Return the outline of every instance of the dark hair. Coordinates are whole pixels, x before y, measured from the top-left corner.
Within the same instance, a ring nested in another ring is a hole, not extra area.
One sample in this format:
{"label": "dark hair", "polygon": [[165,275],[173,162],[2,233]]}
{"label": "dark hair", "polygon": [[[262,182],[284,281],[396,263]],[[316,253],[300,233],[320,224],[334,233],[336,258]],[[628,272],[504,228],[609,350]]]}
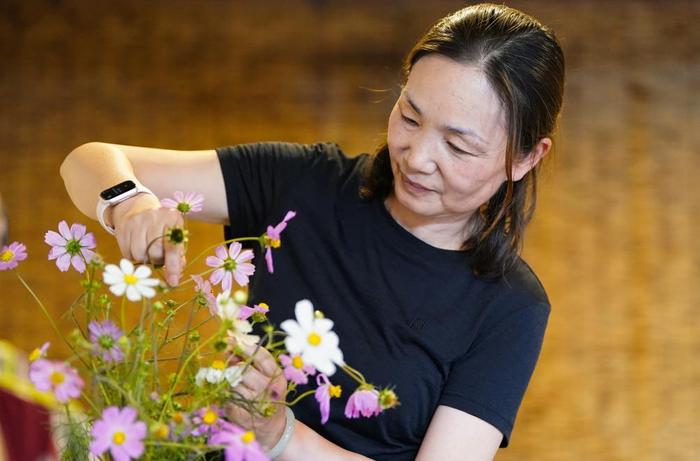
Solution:
{"label": "dark hair", "polygon": [[[562,105],[564,81],[564,55],[554,33],[531,16],[506,6],[490,4],[479,4],[462,9],[438,21],[418,42],[404,60],[404,74],[406,79],[417,61],[426,55],[439,54],[460,63],[471,64],[480,68],[499,97],[506,116],[507,143],[505,164],[507,180],[488,201],[474,215],[470,224],[474,231],[462,247],[473,251],[472,268],[476,274],[484,276],[498,276],[503,274],[517,261],[525,227],[531,218],[536,204],[536,187],[539,165],[528,172],[521,180],[513,182],[512,167],[515,158],[525,159],[540,140],[552,134]],[[377,151],[369,164],[361,191],[363,197],[385,199],[393,190],[393,181],[388,148],[385,142]]]}

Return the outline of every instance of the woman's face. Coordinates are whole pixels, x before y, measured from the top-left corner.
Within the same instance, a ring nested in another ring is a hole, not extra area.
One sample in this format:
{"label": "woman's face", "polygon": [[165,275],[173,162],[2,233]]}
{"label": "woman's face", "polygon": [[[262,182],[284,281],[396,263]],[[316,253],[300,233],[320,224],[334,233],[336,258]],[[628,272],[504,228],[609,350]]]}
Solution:
{"label": "woman's face", "polygon": [[387,140],[394,177],[394,204],[414,217],[429,221],[466,224],[474,211],[491,197],[506,179],[505,168],[505,152],[507,137],[505,126],[505,115],[498,97],[481,71],[477,67],[461,64],[440,55],[429,55],[422,58],[414,65],[406,84],[389,117]]}

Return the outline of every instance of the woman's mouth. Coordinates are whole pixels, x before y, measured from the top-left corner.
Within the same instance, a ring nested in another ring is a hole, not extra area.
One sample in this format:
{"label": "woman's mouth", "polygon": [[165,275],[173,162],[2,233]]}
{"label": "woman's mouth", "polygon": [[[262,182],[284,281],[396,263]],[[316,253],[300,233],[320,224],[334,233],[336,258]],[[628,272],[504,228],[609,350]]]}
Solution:
{"label": "woman's mouth", "polygon": [[434,191],[426,187],[419,183],[412,181],[405,175],[401,172],[401,178],[405,189],[411,193],[415,195],[423,195]]}

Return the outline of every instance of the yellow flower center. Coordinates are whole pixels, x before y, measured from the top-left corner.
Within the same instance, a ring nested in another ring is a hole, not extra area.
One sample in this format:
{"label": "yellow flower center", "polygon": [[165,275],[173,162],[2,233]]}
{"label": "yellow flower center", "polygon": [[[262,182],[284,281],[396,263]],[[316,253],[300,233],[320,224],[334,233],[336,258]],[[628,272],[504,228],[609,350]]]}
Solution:
{"label": "yellow flower center", "polygon": [[243,443],[248,444],[254,441],[255,440],[255,436],[253,432],[251,431],[247,431],[242,435],[241,439]]}
{"label": "yellow flower center", "polygon": [[313,332],[308,335],[307,339],[308,343],[314,346],[318,346],[321,342],[321,336],[314,332]]}
{"label": "yellow flower center", "polygon": [[13,251],[12,251],[8,249],[6,250],[0,254],[0,261],[5,262],[12,260],[15,255]]}
{"label": "yellow flower center", "polygon": [[300,369],[302,369],[304,365],[303,361],[300,356],[295,356],[292,360],[292,364],[295,368]]}
{"label": "yellow flower center", "polygon": [[53,385],[58,385],[64,382],[65,378],[65,377],[62,373],[57,371],[53,371],[50,376],[50,380]]}
{"label": "yellow flower center", "polygon": [[269,305],[263,302],[264,303],[259,303],[258,306],[266,311],[269,311]]}
{"label": "yellow flower center", "polygon": [[281,245],[281,240],[279,239],[271,239],[270,242],[270,246],[273,248],[279,248]]}
{"label": "yellow flower center", "polygon": [[181,412],[177,412],[172,416],[172,420],[178,425],[183,423],[184,421],[184,417],[182,413]]}
{"label": "yellow flower center", "polygon": [[204,415],[203,418],[203,422],[208,425],[213,425],[218,420],[218,416],[215,412],[210,409],[208,409]]}
{"label": "yellow flower center", "polygon": [[122,431],[116,431],[113,435],[112,440],[114,444],[118,445],[122,445],[126,440],[126,434]]}
{"label": "yellow flower center", "polygon": [[36,348],[30,353],[29,357],[29,361],[32,362],[36,361],[37,360],[41,357],[41,351],[37,348]]}
{"label": "yellow flower center", "polygon": [[226,365],[224,361],[220,360],[214,360],[212,363],[211,367],[218,370],[224,370],[226,367]]}
{"label": "yellow flower center", "polygon": [[168,437],[169,433],[169,428],[168,426],[164,424],[160,424],[155,432],[156,437],[161,439],[165,439]]}
{"label": "yellow flower center", "polygon": [[138,282],[138,278],[135,275],[131,274],[125,274],[124,277],[125,284],[134,285]]}
{"label": "yellow flower center", "polygon": [[329,389],[329,395],[332,397],[338,398],[341,396],[342,390],[341,386],[339,385],[331,385]]}

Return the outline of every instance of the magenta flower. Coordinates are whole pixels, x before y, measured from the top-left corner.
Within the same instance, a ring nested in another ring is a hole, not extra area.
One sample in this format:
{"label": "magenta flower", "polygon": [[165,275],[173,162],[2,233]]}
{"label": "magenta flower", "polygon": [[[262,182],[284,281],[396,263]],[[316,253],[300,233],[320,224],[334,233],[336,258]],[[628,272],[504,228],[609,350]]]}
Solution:
{"label": "magenta flower", "polygon": [[51,230],[45,234],[45,242],[52,247],[47,258],[50,260],[56,259],[56,264],[60,271],[66,272],[71,265],[80,273],[84,272],[86,266],[85,263],[91,260],[95,254],[92,250],[96,245],[95,239],[92,233],[86,233],[86,227],[81,224],[72,224],[70,228],[64,219],[58,225],[59,233]]}
{"label": "magenta flower", "polygon": [[236,425],[227,422],[223,424],[222,429],[211,436],[207,442],[211,445],[219,445],[224,446],[225,461],[269,461],[269,459],[258,442],[255,439],[255,434],[251,431],[246,431]]}
{"label": "magenta flower", "polygon": [[240,307],[239,318],[241,320],[246,320],[252,316],[256,312],[263,314],[267,314],[269,311],[269,306],[265,303],[261,303],[255,305],[251,307],[243,305],[239,306]]}
{"label": "magenta flower", "polygon": [[204,198],[202,194],[190,192],[186,193],[179,191],[174,191],[174,199],[170,198],[161,199],[161,205],[164,207],[174,209],[184,214],[201,211],[203,207]]}
{"label": "magenta flower", "polygon": [[122,332],[114,323],[109,320],[105,320],[102,324],[95,321],[90,322],[88,327],[90,334],[90,340],[93,345],[93,353],[97,354],[101,354],[104,362],[119,362],[124,359],[124,355],[118,344],[118,340],[123,336]]}
{"label": "magenta flower", "polygon": [[27,258],[26,247],[24,244],[18,242],[14,242],[9,245],[3,246],[2,251],[0,251],[0,271],[12,269],[18,266],[19,261],[25,260]]}
{"label": "magenta flower", "polygon": [[272,248],[279,248],[281,244],[280,236],[282,232],[287,226],[288,221],[296,216],[296,211],[288,211],[282,221],[274,227],[268,225],[266,233],[263,236],[264,245],[266,248],[265,259],[269,273],[273,273],[274,269],[272,257]]}
{"label": "magenta flower", "polygon": [[342,390],[339,385],[333,385],[325,374],[319,374],[316,379],[318,387],[315,393],[315,398],[319,404],[321,415],[321,423],[324,424],[328,421],[330,410],[330,401],[332,397],[340,397]]}
{"label": "magenta flower", "polygon": [[284,368],[284,375],[287,380],[291,380],[297,384],[308,384],[308,375],[313,375],[316,373],[316,369],[312,365],[304,363],[300,355],[295,355],[291,356],[284,354],[280,354],[279,357],[281,363]]}
{"label": "magenta flower", "polygon": [[95,422],[92,429],[93,440],[90,444],[90,452],[95,456],[100,456],[109,450],[114,461],[127,461],[138,458],[143,454],[144,450],[143,440],[146,436],[147,429],[145,423],[137,420],[137,410],[131,407],[126,407],[121,410],[115,406],[110,406],[103,411],[101,419]]}
{"label": "magenta flower", "polygon": [[209,279],[213,285],[221,283],[224,291],[231,290],[233,279],[241,286],[246,286],[249,282],[249,278],[255,271],[255,266],[249,262],[254,256],[252,250],[247,249],[243,250],[242,245],[238,242],[233,242],[227,252],[225,246],[220,246],[215,249],[216,256],[207,256],[206,261],[207,266],[217,268],[212,274]]}
{"label": "magenta flower", "polygon": [[83,380],[78,374],[76,370],[64,362],[39,359],[30,364],[29,376],[30,380],[38,390],[46,392],[51,391],[59,402],[64,403],[68,402],[71,398],[75,398],[79,397],[84,384]]}
{"label": "magenta flower", "polygon": [[349,398],[345,408],[345,416],[348,418],[357,418],[361,415],[364,417],[376,416],[382,411],[379,400],[379,394],[374,388],[366,388],[360,387]]}
{"label": "magenta flower", "polygon": [[197,296],[197,301],[202,305],[206,305],[213,316],[218,314],[218,310],[216,304],[216,298],[213,294],[212,288],[210,283],[208,280],[204,280],[200,275],[190,275],[195,284],[195,289]]}
{"label": "magenta flower", "polygon": [[219,431],[225,422],[226,421],[220,417],[224,414],[218,407],[212,405],[212,406],[201,408],[195,412],[195,415],[192,419],[192,423],[197,426],[192,430],[191,434],[195,436],[208,436]]}

